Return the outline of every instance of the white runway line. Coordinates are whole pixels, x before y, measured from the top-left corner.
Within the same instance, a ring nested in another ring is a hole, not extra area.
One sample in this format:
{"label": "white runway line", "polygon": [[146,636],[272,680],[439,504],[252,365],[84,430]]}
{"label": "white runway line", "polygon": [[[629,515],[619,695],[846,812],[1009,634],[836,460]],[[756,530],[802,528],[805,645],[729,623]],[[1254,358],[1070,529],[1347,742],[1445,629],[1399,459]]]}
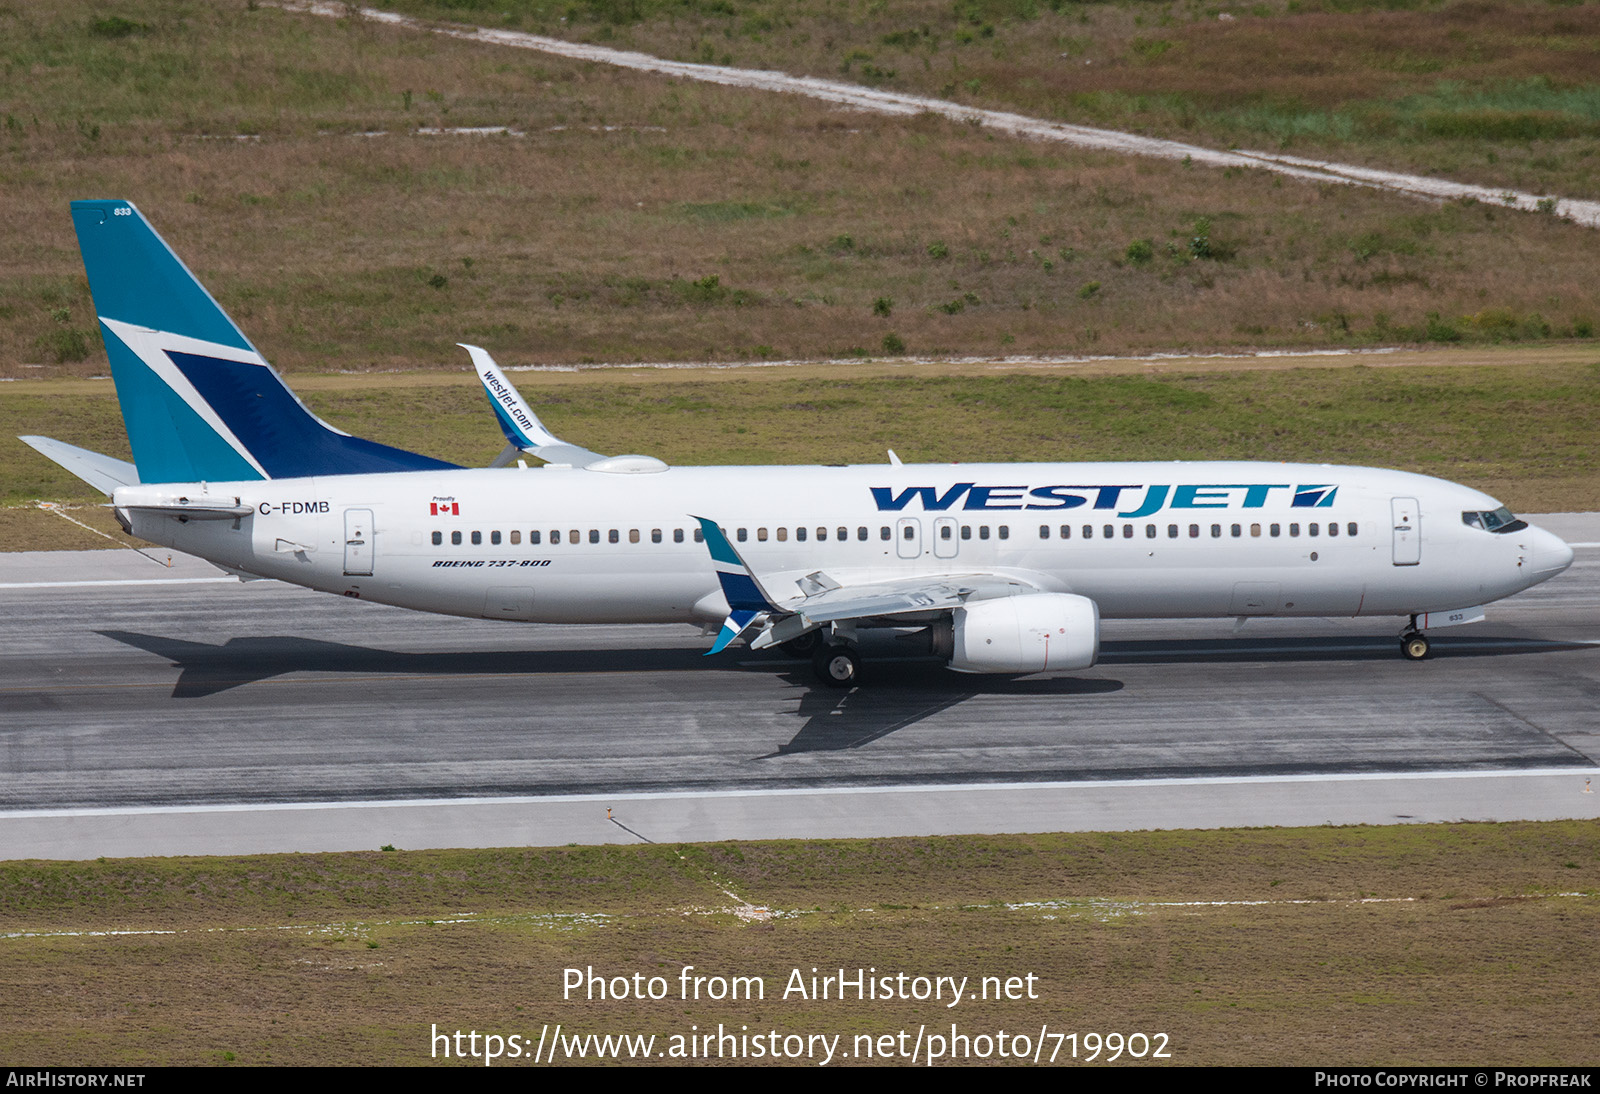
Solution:
{"label": "white runway line", "polygon": [[774,798],[942,794],[947,793],[997,793],[1167,788],[1233,787],[1270,784],[1419,782],[1485,779],[1597,776],[1600,768],[1566,767],[1499,769],[1175,777],[1065,781],[753,788],[720,790],[712,794],[699,790],[408,799],[145,806],[125,806],[0,810],[0,819],[293,812],[324,810],[365,810],[578,804],[592,805],[705,799]]}
{"label": "white runway line", "polygon": [[[511,30],[433,24],[420,19],[369,8],[354,11],[368,21],[460,39],[538,51],[574,59],[727,86],[795,94],[857,110],[887,115],[908,116],[931,114],[1028,139],[1051,141],[1096,150],[1198,163],[1210,166],[1257,168],[1308,181],[1362,186],[1441,201],[1467,199],[1533,212],[1545,209],[1586,227],[1600,227],[1600,202],[1562,198],[1257,151],[1223,151],[1122,132],[1048,121],[926,97],[811,77],[661,59],[647,54],[569,42]],[[349,4],[312,1],[282,3],[283,9],[336,18],[349,18],[353,10]]]}
{"label": "white runway line", "polygon": [[116,586],[148,586],[220,583],[238,583],[241,579],[234,577],[203,577],[199,578],[131,579],[24,582],[0,583],[0,589],[35,589]]}

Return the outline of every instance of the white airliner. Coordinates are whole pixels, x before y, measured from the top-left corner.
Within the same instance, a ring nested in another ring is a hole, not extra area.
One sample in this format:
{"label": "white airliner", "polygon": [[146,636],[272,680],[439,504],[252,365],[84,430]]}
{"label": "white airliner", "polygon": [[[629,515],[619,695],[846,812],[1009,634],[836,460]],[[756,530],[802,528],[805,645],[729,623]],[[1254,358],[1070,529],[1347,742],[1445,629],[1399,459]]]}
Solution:
{"label": "white airliner", "polygon": [[1248,462],[966,464],[847,466],[671,467],[644,455],[602,456],[552,436],[483,349],[467,346],[509,446],[492,468],[468,469],[347,435],[312,416],[130,202],[78,201],[72,211],[134,458],[131,464],[40,436],[23,440],[110,496],[118,519],[130,534],[205,558],[243,577],[272,578],[348,597],[473,618],[560,623],[721,622],[712,654],[742,635],[750,647],[811,651],[821,680],[847,687],[859,676],[858,628],[924,628],[931,650],[958,671],[1014,674],[1085,669],[1097,660],[1101,617],[1406,616],[1401,652],[1420,661],[1430,650],[1423,630],[1483,619],[1483,605],[1551,578],[1571,565],[1572,549],[1475,489],[1396,470]]}

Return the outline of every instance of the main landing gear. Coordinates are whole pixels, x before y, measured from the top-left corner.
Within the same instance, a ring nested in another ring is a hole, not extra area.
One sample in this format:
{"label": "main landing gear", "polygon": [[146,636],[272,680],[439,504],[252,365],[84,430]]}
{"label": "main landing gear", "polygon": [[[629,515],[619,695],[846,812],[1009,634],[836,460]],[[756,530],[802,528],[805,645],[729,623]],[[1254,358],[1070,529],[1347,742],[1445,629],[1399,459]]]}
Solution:
{"label": "main landing gear", "polygon": [[1401,635],[1400,646],[1403,656],[1410,660],[1421,661],[1429,655],[1430,645],[1428,638],[1416,627],[1417,617],[1412,614],[1407,630]]}
{"label": "main landing gear", "polygon": [[782,651],[792,657],[810,659],[818,680],[828,686],[843,689],[857,685],[860,679],[862,660],[855,644],[854,626],[838,623],[813,630],[780,645]]}
{"label": "main landing gear", "polygon": [[813,666],[819,680],[825,684],[838,688],[849,688],[858,683],[861,666],[861,659],[855,649],[848,645],[831,642],[827,642],[819,645],[812,656]]}

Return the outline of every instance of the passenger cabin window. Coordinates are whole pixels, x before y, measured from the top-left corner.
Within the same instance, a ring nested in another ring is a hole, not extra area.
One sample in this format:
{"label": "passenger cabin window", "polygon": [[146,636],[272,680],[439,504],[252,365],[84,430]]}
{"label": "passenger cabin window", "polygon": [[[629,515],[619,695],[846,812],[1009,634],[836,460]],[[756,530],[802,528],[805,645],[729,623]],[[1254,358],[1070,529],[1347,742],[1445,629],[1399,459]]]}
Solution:
{"label": "passenger cabin window", "polygon": [[979,540],[988,540],[990,537],[990,530],[988,526],[979,526]]}
{"label": "passenger cabin window", "polygon": [[869,533],[868,528],[864,526],[859,526],[857,532],[857,537],[858,541],[864,542],[869,539]]}
{"label": "passenger cabin window", "polygon": [[1009,539],[1009,526],[1002,525],[998,527],[998,535],[1001,540],[1005,540]]}
{"label": "passenger cabin window", "polygon": [[482,541],[482,532],[475,530],[470,535],[472,545],[481,545]]}
{"label": "passenger cabin window", "polygon": [[970,540],[972,537],[972,526],[962,526],[961,531],[961,539],[966,540]]}
{"label": "passenger cabin window", "polygon": [[764,527],[758,527],[756,534],[757,542],[766,542],[768,538],[768,530]]}
{"label": "passenger cabin window", "polygon": [[1082,528],[1082,538],[1087,540],[1093,538],[1093,526],[1085,524]]}
{"label": "passenger cabin window", "polygon": [[1059,530],[1061,539],[1071,539],[1071,525],[1062,525]]}
{"label": "passenger cabin window", "polygon": [[1311,523],[1308,527],[1308,532],[1309,536],[1314,537],[1318,536],[1319,532],[1319,523]]}
{"label": "passenger cabin window", "polygon": [[1335,522],[1330,522],[1328,526],[1328,536],[1337,536],[1339,533],[1339,525]]}
{"label": "passenger cabin window", "polygon": [[461,545],[462,541],[462,533],[459,531],[453,531],[451,534],[451,539],[452,545]]}
{"label": "passenger cabin window", "polygon": [[518,545],[521,541],[521,534],[520,530],[513,530],[509,533],[510,543],[513,545]]}
{"label": "passenger cabin window", "polygon": [[907,525],[903,531],[903,538],[908,541],[914,540],[916,533],[916,528],[912,525]]}
{"label": "passenger cabin window", "polygon": [[1174,539],[1179,538],[1179,525],[1169,523],[1167,533],[1169,539]]}
{"label": "passenger cabin window", "polygon": [[1115,534],[1115,526],[1106,523],[1103,528],[1103,533],[1105,538],[1114,538]]}
{"label": "passenger cabin window", "polygon": [[1188,533],[1190,538],[1199,538],[1200,534],[1200,526],[1197,524],[1190,524]]}
{"label": "passenger cabin window", "polygon": [[502,537],[500,530],[493,530],[490,534],[490,543],[493,545],[500,545]]}
{"label": "passenger cabin window", "polygon": [[1269,526],[1269,533],[1271,537],[1279,537],[1281,532],[1281,525],[1274,523]]}
{"label": "passenger cabin window", "polygon": [[663,542],[663,534],[661,529],[657,528],[651,530],[651,542],[654,544],[659,544]]}
{"label": "passenger cabin window", "polygon": [[693,531],[693,539],[695,543],[702,543],[704,540],[704,534],[702,528],[696,527]]}
{"label": "passenger cabin window", "polygon": [[639,543],[641,539],[640,532],[638,529],[630,529],[629,534],[629,542],[635,544]]}
{"label": "passenger cabin window", "polygon": [[1231,524],[1231,536],[1237,538],[1241,536],[1242,532],[1241,524]]}
{"label": "passenger cabin window", "polygon": [[1128,539],[1133,537],[1134,529],[1131,524],[1123,524],[1123,538]]}
{"label": "passenger cabin window", "polygon": [[828,529],[825,527],[818,527],[816,530],[816,538],[818,542],[826,541],[828,537]]}
{"label": "passenger cabin window", "polygon": [[776,538],[778,542],[786,542],[788,538],[788,531],[786,527],[780,527],[776,529]]}
{"label": "passenger cabin window", "polygon": [[795,537],[797,542],[803,542],[807,540],[807,529],[804,527],[797,527],[795,531]]}
{"label": "passenger cabin window", "polygon": [[1300,527],[1298,523],[1289,523],[1289,533],[1290,537],[1298,537],[1300,533]]}
{"label": "passenger cabin window", "polygon": [[1353,537],[1357,535],[1358,524],[1354,522],[1348,522],[1346,530],[1348,535]]}
{"label": "passenger cabin window", "polygon": [[748,538],[748,534],[747,529],[741,527],[737,531],[737,540],[740,542],[746,542]]}
{"label": "passenger cabin window", "polygon": [[880,540],[887,541],[891,539],[891,529],[887,526],[880,526]]}
{"label": "passenger cabin window", "polygon": [[1050,538],[1050,530],[1048,525],[1041,525],[1039,528],[1039,538],[1042,540],[1046,540]]}
{"label": "passenger cabin window", "polygon": [[592,544],[598,544],[600,541],[600,533],[598,529],[591,529],[589,532],[589,542]]}
{"label": "passenger cabin window", "polygon": [[541,541],[541,534],[539,530],[531,530],[528,535],[528,542],[532,545],[538,545]]}
{"label": "passenger cabin window", "polygon": [[684,534],[683,529],[673,529],[673,543],[684,543]]}
{"label": "passenger cabin window", "polygon": [[432,534],[432,544],[436,546],[442,545],[442,532],[438,531],[434,531]]}
{"label": "passenger cabin window", "polygon": [[1147,524],[1145,530],[1147,538],[1154,539],[1157,535],[1157,526],[1153,524]]}
{"label": "passenger cabin window", "polygon": [[1211,527],[1211,538],[1220,538],[1222,534],[1222,526],[1219,524],[1213,524]]}
{"label": "passenger cabin window", "polygon": [[839,527],[837,530],[837,539],[842,542],[848,540],[848,528],[844,527]]}

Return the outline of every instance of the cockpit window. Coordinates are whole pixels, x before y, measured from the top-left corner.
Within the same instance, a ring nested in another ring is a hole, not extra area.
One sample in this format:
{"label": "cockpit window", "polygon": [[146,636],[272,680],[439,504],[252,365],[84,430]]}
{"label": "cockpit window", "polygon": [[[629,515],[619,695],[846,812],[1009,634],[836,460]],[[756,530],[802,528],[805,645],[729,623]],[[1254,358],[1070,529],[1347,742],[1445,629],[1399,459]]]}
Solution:
{"label": "cockpit window", "polygon": [[1462,513],[1462,522],[1470,527],[1479,528],[1497,534],[1505,534],[1515,532],[1527,527],[1527,523],[1515,517],[1506,506],[1493,511],[1466,511]]}

